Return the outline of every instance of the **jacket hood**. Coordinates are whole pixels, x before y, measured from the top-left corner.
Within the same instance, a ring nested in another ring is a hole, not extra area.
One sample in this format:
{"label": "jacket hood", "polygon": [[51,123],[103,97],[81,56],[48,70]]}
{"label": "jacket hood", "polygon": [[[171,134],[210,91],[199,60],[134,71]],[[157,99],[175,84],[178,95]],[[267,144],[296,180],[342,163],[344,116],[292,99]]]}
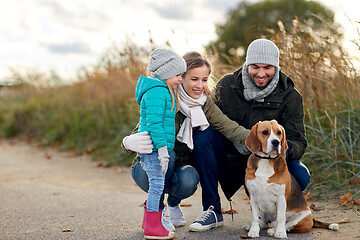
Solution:
{"label": "jacket hood", "polygon": [[154,88],[155,87],[163,87],[167,88],[167,86],[165,82],[161,79],[157,77],[146,77],[142,75],[141,75],[138,80],[135,91],[135,95],[137,103],[140,105],[143,95],[150,89]]}
{"label": "jacket hood", "polygon": [[[274,90],[270,95],[269,97],[273,98],[273,97],[282,99],[285,96],[292,90],[295,88],[295,84],[294,84],[293,80],[280,70],[279,75],[279,82]],[[244,88],[242,81],[242,68],[241,68],[234,72],[235,79],[236,79],[233,86],[232,86],[235,90],[236,88],[241,91],[237,91],[243,96],[243,92]]]}

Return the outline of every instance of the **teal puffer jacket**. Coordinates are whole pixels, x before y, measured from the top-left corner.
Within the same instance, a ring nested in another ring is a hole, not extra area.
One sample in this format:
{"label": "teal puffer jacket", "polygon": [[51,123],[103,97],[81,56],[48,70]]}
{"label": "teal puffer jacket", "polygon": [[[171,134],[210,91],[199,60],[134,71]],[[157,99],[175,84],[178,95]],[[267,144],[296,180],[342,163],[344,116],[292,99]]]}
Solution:
{"label": "teal puffer jacket", "polygon": [[176,107],[175,102],[172,110],[172,101],[169,89],[164,81],[157,77],[150,77],[140,76],[137,84],[135,93],[137,102],[140,106],[140,111],[139,132],[147,131],[150,135],[153,142],[154,147],[153,151],[157,151],[159,147],[167,146],[168,151],[174,150],[175,134],[175,119]]}

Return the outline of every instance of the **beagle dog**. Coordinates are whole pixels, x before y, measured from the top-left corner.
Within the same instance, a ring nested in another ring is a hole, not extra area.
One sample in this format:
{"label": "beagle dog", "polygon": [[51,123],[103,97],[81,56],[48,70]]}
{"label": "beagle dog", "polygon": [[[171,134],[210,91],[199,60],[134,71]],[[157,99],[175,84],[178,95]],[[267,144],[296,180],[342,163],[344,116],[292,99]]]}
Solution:
{"label": "beagle dog", "polygon": [[286,238],[289,231],[300,233],[308,232],[313,227],[327,228],[334,230],[338,230],[338,224],[333,224],[323,223],[312,218],[312,214],[304,195],[295,179],[291,175],[288,170],[286,162],[286,152],[288,148],[284,128],[278,124],[276,120],[270,121],[262,121],[253,126],[245,141],[247,147],[252,153],[248,160],[245,179],[245,185],[248,190],[252,215],[251,227],[244,227],[248,231],[248,236],[254,238],[259,236],[260,228],[267,228],[269,223],[268,235],[278,238]]}

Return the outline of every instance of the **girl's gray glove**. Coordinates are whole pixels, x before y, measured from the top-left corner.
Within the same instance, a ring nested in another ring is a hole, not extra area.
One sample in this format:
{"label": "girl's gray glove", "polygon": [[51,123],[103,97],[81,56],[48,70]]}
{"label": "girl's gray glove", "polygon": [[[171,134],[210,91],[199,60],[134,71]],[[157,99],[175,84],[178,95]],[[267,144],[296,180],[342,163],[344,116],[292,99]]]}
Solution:
{"label": "girl's gray glove", "polygon": [[148,154],[152,153],[153,146],[151,138],[149,134],[145,131],[146,132],[137,133],[124,137],[122,141],[124,147],[128,150],[139,153],[144,154]]}
{"label": "girl's gray glove", "polygon": [[168,168],[169,158],[170,157],[168,153],[167,146],[163,146],[158,149],[158,158],[160,162],[160,165],[162,169],[162,172],[166,172]]}

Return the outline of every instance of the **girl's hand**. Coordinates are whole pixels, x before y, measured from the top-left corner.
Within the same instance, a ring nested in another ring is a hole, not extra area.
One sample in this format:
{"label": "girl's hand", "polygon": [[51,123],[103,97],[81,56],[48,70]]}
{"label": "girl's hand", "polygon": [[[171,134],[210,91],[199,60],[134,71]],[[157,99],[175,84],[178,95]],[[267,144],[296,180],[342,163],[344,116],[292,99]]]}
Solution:
{"label": "girl's hand", "polygon": [[162,171],[165,172],[166,172],[168,168],[169,158],[170,157],[168,153],[167,146],[163,146],[158,149],[158,158],[160,162],[160,166],[162,167]]}

